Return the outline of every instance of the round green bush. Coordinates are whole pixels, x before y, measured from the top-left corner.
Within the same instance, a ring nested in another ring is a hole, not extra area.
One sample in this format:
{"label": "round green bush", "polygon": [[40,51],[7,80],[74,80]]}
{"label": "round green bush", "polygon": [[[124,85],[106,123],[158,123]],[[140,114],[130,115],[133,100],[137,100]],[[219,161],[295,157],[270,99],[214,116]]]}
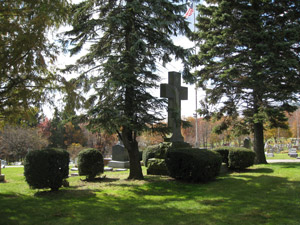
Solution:
{"label": "round green bush", "polygon": [[221,155],[216,152],[208,150],[204,150],[188,148],[189,149],[173,149],[167,152],[166,164],[171,177],[182,180],[194,182],[203,182],[211,180],[219,174],[222,161]]}
{"label": "round green bush", "polygon": [[95,149],[90,148],[92,149],[85,149],[80,152],[78,156],[78,167],[79,175],[83,175],[86,176],[87,180],[92,180],[98,175],[104,172],[104,162],[103,157],[100,151]]}
{"label": "round green bush", "polygon": [[230,169],[237,170],[242,170],[254,164],[254,160],[256,155],[255,152],[246,148],[233,148],[229,150],[228,159],[228,166]]}
{"label": "round green bush", "polygon": [[28,152],[25,158],[24,163],[24,173],[25,179],[31,188],[38,189],[49,188],[53,191],[57,191],[62,185],[64,179],[68,178],[69,170],[69,154],[67,151],[60,149],[49,148],[42,150],[35,150]]}

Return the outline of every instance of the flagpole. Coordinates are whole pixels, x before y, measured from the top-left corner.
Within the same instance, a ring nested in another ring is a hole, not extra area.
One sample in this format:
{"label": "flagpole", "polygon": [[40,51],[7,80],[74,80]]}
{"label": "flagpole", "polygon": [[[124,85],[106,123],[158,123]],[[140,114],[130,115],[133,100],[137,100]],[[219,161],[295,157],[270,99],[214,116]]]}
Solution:
{"label": "flagpole", "polygon": [[[198,110],[197,104],[198,100],[197,99],[197,85],[195,82],[195,121],[196,119],[195,124],[195,147],[198,147],[199,143],[198,142],[198,119],[197,108]],[[194,13],[193,18],[194,16],[193,20],[194,19],[193,23],[194,27],[194,33],[195,31],[195,21],[196,7],[195,3],[193,0]],[[196,55],[196,46],[194,42],[194,52]]]}
{"label": "flagpole", "polygon": [[[197,106],[197,85],[195,82],[195,101],[196,101],[195,105],[196,107],[194,117],[195,115],[195,147],[198,147],[198,125]],[[195,11],[196,7],[195,5],[195,1],[193,0],[188,9],[184,15],[185,18],[187,18],[193,14],[194,14],[193,17],[194,33],[195,31]],[[194,52],[196,55],[196,46],[194,42]]]}

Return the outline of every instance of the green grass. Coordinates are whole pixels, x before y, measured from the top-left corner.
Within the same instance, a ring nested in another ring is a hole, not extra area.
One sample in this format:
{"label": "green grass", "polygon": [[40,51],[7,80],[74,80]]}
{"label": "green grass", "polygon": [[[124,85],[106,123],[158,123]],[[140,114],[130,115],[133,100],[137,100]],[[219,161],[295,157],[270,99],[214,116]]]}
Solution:
{"label": "green grass", "polygon": [[105,225],[116,224],[124,225],[145,224],[166,224],[171,225],[182,224],[237,225],[270,224],[279,225],[300,224],[300,163],[277,163],[266,165],[257,165],[243,172],[226,174],[209,183],[191,184],[176,181],[168,177],[146,176],[144,181],[126,181],[127,172],[106,172],[106,179],[96,182],[82,182],[78,176],[69,178],[70,188],[62,188],[56,193],[43,190],[31,190],[23,179],[23,168],[6,168],[2,170],[6,177],[7,183],[0,183],[0,225],[27,224],[53,224],[57,225],[70,224],[89,224],[101,224]]}
{"label": "green grass", "polygon": [[[294,160],[297,158],[293,158],[288,155],[288,153],[274,153],[274,157],[265,157],[268,159],[277,159],[275,160],[282,159],[289,159]],[[300,153],[297,154],[300,156]]]}

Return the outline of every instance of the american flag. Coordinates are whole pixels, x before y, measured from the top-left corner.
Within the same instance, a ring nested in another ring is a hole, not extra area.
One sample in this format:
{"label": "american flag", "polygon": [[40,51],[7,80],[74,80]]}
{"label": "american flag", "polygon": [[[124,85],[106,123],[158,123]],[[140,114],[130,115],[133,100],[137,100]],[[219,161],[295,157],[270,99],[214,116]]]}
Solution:
{"label": "american flag", "polygon": [[184,16],[186,18],[187,18],[192,15],[194,11],[193,7],[193,3],[191,3],[191,4]]}

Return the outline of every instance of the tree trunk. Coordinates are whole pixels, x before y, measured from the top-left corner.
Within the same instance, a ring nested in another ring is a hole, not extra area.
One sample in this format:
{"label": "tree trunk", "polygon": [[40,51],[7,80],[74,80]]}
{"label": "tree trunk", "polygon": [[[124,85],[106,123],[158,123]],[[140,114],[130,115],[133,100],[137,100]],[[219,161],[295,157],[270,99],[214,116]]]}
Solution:
{"label": "tree trunk", "polygon": [[139,153],[138,147],[138,143],[135,138],[132,131],[126,128],[123,128],[122,135],[122,137],[123,143],[128,152],[129,156],[130,164],[130,173],[128,179],[143,180],[144,178],[141,167]]}
{"label": "tree trunk", "polygon": [[263,128],[263,124],[261,123],[255,123],[254,126],[254,150],[256,154],[256,156],[255,163],[258,164],[267,164],[267,163],[264,151],[264,141]]}

